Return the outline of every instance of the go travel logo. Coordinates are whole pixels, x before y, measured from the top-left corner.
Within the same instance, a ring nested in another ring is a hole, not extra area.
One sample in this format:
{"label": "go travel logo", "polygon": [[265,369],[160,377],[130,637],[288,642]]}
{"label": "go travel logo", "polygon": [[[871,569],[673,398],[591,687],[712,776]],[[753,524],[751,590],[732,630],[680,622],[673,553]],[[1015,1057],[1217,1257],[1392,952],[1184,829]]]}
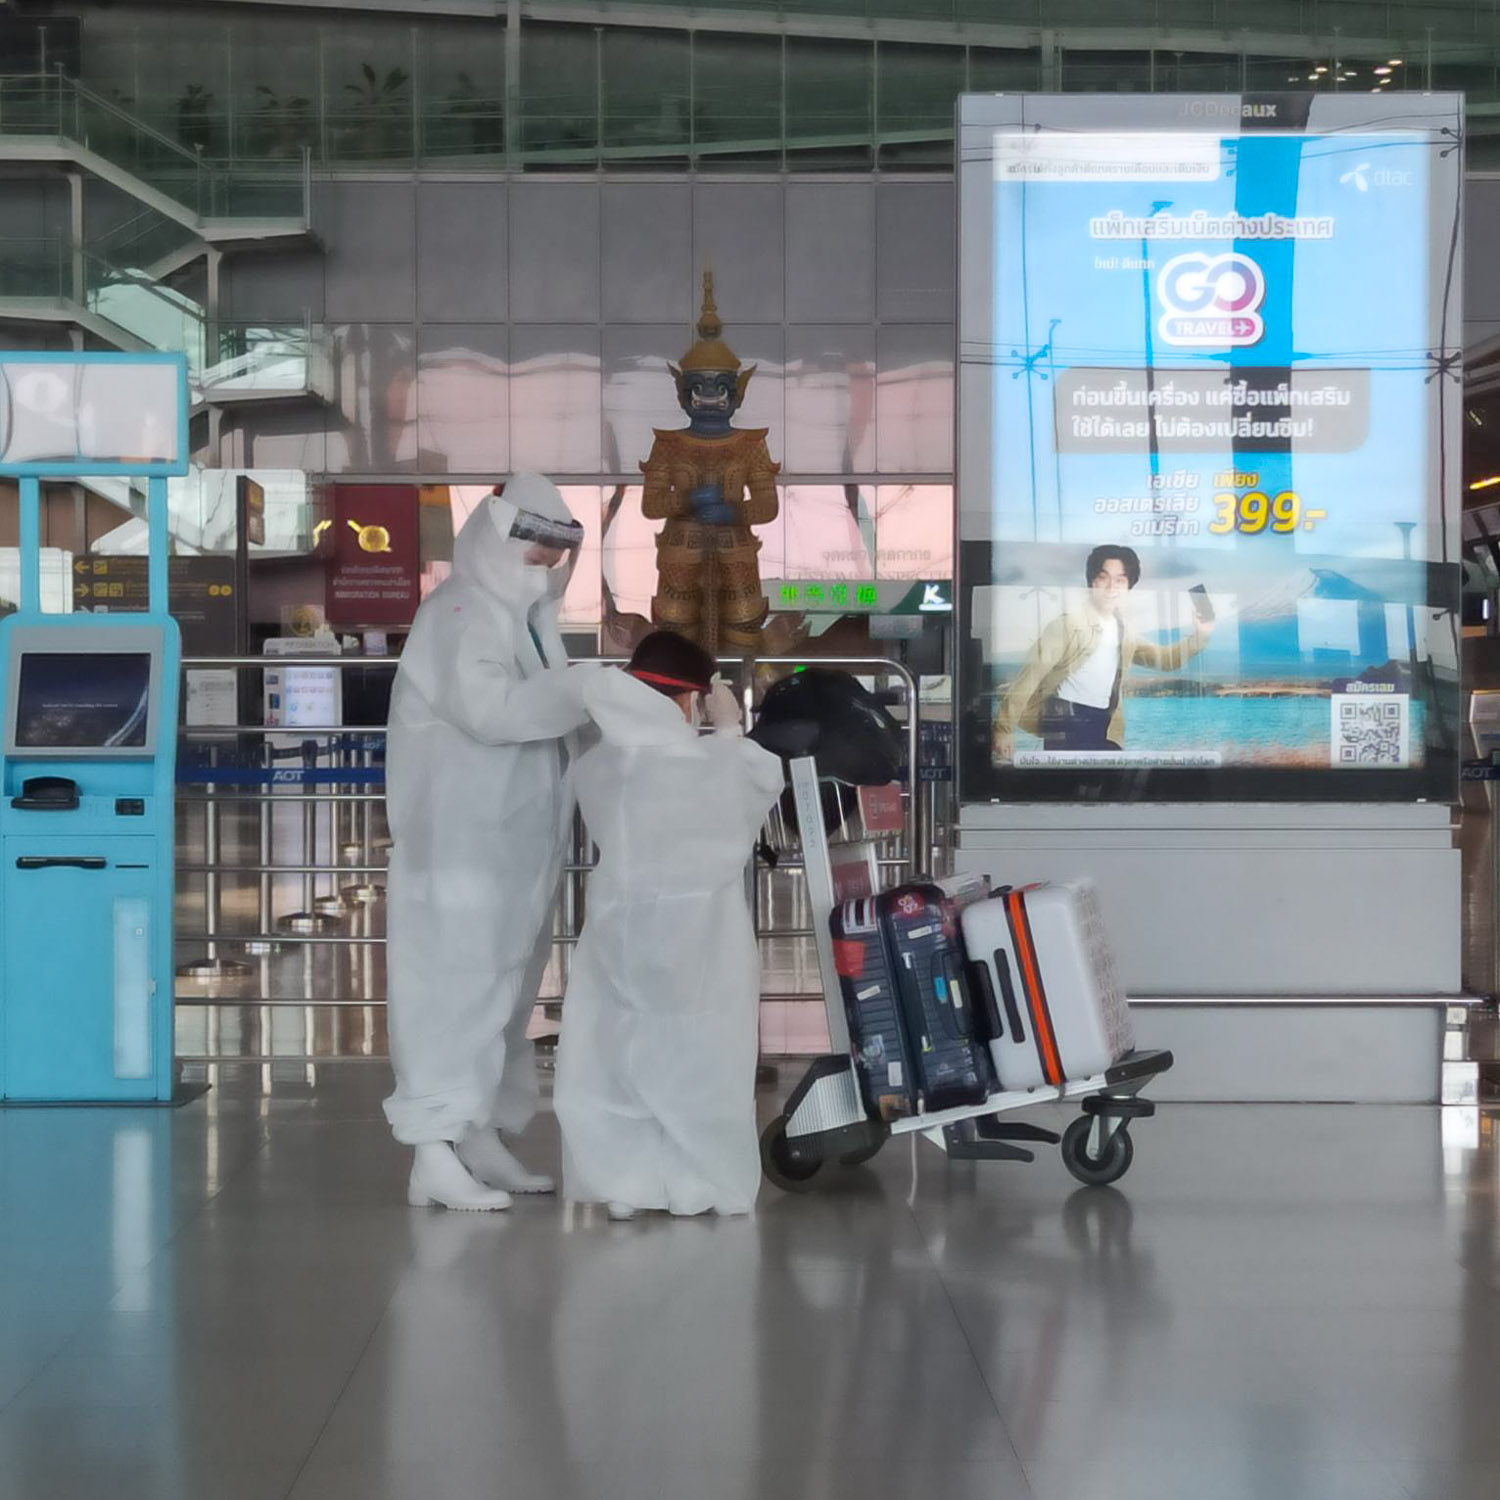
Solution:
{"label": "go travel logo", "polygon": [[1161,339],[1170,346],[1231,348],[1255,345],[1264,334],[1264,323],[1258,311],[1265,294],[1265,277],[1259,265],[1245,253],[1235,252],[1213,256],[1201,253],[1188,253],[1173,258],[1160,271],[1156,287],[1163,310],[1158,327]]}

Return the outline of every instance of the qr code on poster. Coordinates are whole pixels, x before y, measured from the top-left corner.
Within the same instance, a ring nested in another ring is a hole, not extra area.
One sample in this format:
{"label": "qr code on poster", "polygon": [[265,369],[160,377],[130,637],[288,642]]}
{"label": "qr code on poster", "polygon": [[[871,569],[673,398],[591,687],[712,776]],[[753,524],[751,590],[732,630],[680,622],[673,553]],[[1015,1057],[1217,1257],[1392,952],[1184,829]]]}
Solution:
{"label": "qr code on poster", "polygon": [[1380,695],[1334,694],[1332,698],[1332,737],[1331,762],[1334,767],[1353,768],[1400,768],[1409,765],[1410,754],[1409,697],[1404,694]]}

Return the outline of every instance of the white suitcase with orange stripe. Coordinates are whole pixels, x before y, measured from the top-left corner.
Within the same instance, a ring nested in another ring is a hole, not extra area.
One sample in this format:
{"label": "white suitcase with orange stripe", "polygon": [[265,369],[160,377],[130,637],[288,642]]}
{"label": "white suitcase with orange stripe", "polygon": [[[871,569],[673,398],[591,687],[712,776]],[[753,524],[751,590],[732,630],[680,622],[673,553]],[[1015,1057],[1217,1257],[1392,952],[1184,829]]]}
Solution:
{"label": "white suitcase with orange stripe", "polygon": [[1002,890],[990,899],[965,908],[960,918],[975,1003],[1002,1089],[1023,1090],[1101,1075],[1135,1047],[1132,1023],[1092,884],[1039,884]]}

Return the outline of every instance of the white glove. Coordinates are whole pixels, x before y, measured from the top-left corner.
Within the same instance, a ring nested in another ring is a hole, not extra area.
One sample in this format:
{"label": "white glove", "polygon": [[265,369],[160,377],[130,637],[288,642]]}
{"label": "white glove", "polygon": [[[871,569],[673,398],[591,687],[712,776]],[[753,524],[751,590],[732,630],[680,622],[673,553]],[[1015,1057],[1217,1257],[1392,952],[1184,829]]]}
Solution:
{"label": "white glove", "polygon": [[737,736],[743,733],[743,717],[741,705],[735,692],[716,674],[712,680],[709,692],[704,696],[704,713],[707,722],[716,733]]}

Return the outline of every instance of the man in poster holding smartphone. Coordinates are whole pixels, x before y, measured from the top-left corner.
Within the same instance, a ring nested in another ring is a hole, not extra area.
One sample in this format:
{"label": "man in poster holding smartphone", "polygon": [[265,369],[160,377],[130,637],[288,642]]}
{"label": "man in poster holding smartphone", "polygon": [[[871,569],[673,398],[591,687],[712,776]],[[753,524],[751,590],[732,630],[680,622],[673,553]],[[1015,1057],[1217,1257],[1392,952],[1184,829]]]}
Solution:
{"label": "man in poster holding smartphone", "polygon": [[1138,584],[1142,570],[1138,554],[1128,546],[1106,545],[1092,549],[1084,571],[1089,593],[1084,603],[1066,610],[1044,628],[1021,669],[1000,698],[993,726],[993,757],[997,763],[1010,763],[1014,754],[1014,737],[1017,727],[1042,738],[1044,750],[1064,752],[1117,751],[1124,749],[1124,679],[1136,663],[1158,671],[1175,671],[1205,648],[1214,630],[1214,610],[1202,584],[1189,591],[1195,614],[1194,630],[1167,645],[1155,644],[1137,636],[1121,608],[1128,594]]}

